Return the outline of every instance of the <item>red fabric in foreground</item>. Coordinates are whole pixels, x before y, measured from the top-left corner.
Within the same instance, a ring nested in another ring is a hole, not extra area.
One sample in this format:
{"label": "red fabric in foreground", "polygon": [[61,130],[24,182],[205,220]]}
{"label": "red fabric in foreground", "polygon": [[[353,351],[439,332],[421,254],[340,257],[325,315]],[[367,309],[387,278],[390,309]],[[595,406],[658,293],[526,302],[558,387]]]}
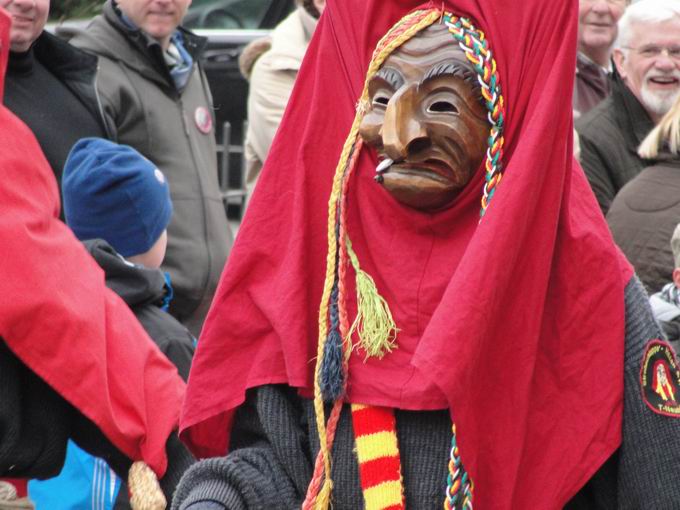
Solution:
{"label": "red fabric in foreground", "polygon": [[[112,442],[132,460],[145,460],[160,477],[166,470],[165,442],[177,425],[184,386],[175,368],[151,341],[125,303],[106,287],[103,272],[70,231],[58,218],[59,198],[55,177],[29,129],[0,104],[0,166],[2,173],[0,194],[0,335],[9,347],[26,365],[99,427]],[[0,91],[3,83],[8,46],[9,16],[0,8]]]}
{"label": "red fabric in foreground", "polygon": [[[456,422],[462,460],[475,483],[476,508],[557,508],[576,492],[620,444],[623,388],[624,288],[633,271],[616,248],[582,171],[572,156],[572,116],[570,102],[574,75],[578,2],[574,0],[459,0],[444,2],[446,8],[471,17],[486,34],[495,53],[507,108],[503,180],[482,222],[478,221],[483,176],[481,170],[451,209],[432,215],[400,207],[373,179],[377,156],[365,148],[349,187],[348,232],[362,264],[388,302],[400,330],[397,350],[383,359],[365,361],[362,352],[352,354],[347,401],[406,409],[450,409]],[[183,436],[197,454],[216,455],[226,452],[232,411],[244,400],[245,389],[269,383],[288,383],[310,396],[318,331],[318,312],[325,273],[327,245],[327,207],[334,170],[351,125],[371,54],[379,38],[398,20],[419,5],[417,0],[329,0],[225,271],[197,349],[182,416]]]}

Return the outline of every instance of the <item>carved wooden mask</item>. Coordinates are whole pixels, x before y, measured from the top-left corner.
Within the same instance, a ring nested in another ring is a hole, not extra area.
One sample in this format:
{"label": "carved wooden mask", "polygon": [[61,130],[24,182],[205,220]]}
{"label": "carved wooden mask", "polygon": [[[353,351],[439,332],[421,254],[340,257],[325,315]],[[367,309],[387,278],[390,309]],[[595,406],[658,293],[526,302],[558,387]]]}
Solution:
{"label": "carved wooden mask", "polygon": [[450,206],[458,194],[468,183],[483,161],[489,131],[486,110],[482,102],[476,73],[460,48],[444,25],[436,24],[427,28],[395,50],[386,60],[377,74],[369,83],[369,108],[360,126],[360,134],[365,142],[377,150],[380,162],[376,179],[402,204],[425,211],[435,211]]}

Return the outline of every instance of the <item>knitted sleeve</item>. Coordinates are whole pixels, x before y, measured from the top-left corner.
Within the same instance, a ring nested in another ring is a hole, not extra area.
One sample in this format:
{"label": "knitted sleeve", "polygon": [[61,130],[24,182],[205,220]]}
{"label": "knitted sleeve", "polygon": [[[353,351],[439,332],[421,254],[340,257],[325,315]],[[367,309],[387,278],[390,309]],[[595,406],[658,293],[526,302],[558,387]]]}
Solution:
{"label": "knitted sleeve", "polygon": [[[638,279],[634,277],[627,286],[625,294],[626,316],[626,340],[624,362],[624,394],[623,433],[622,445],[615,455],[611,457],[573,501],[566,507],[570,510],[597,508],[637,509],[642,508],[677,508],[680,500],[680,486],[677,482],[677,474],[680,467],[680,414],[672,416],[654,411],[645,401],[644,366],[656,366],[646,362],[653,351],[648,348],[658,345],[654,340],[662,338],[660,329],[653,317],[646,293]],[[677,387],[679,382],[677,373],[672,373],[672,386]],[[660,353],[669,352],[662,347]]]}
{"label": "knitted sleeve", "polygon": [[[650,341],[662,338],[660,329],[653,317],[646,293],[638,279],[634,278],[626,289],[626,316],[625,389],[623,430],[623,440],[619,455],[618,492],[618,508],[676,508],[680,499],[680,485],[677,481],[677,474],[680,469],[680,413],[673,416],[652,410],[649,404],[656,404],[645,397],[645,386],[652,385],[650,378],[643,384],[644,368],[650,354]],[[677,388],[680,382],[677,372],[670,375],[672,385]],[[680,399],[680,395],[675,395],[675,399]]]}
{"label": "knitted sleeve", "polygon": [[235,417],[231,440],[231,452],[225,457],[203,460],[187,471],[179,485],[173,501],[172,510],[253,510],[265,508],[300,508],[312,469],[306,430],[298,397],[291,388],[280,386],[264,386],[249,391],[246,401],[239,409]]}

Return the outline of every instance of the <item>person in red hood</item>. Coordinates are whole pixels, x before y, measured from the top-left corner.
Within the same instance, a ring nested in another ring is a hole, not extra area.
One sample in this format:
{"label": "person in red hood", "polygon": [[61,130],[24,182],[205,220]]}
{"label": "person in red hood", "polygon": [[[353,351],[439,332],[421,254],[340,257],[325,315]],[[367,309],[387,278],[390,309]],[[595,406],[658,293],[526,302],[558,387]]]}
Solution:
{"label": "person in red hood", "polygon": [[328,0],[197,346],[182,413],[181,434],[197,455],[210,456],[187,471],[175,494],[174,508],[184,510],[282,508],[388,509],[473,508],[509,510],[519,508],[673,508],[680,499],[680,486],[673,480],[680,464],[680,407],[660,401],[652,387],[654,363],[664,361],[677,394],[680,376],[674,354],[651,315],[644,290],[612,240],[584,174],[572,156],[571,96],[576,52],[578,0],[454,0],[421,4],[418,0]]}
{"label": "person in red hood", "polygon": [[[123,477],[133,465],[135,472],[152,470],[168,498],[183,471],[192,461],[192,457],[180,443],[175,433],[185,387],[175,368],[151,341],[123,301],[106,287],[103,272],[70,231],[58,218],[59,196],[54,176],[34,137],[26,126],[0,104],[0,167],[4,176],[0,185],[0,452],[0,477],[45,478],[58,474],[63,463],[67,440],[71,438],[93,454],[103,457]],[[0,98],[8,56],[10,16],[0,8]]]}

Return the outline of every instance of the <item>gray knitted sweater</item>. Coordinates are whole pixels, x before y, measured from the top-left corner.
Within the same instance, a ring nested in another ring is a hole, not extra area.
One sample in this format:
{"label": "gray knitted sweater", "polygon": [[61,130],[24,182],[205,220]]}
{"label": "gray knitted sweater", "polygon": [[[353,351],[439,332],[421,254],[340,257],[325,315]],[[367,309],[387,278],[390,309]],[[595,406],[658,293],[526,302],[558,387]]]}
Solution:
{"label": "gray knitted sweater", "polygon": [[[312,402],[301,398],[291,387],[270,385],[251,389],[244,404],[236,412],[229,456],[200,461],[185,474],[175,494],[172,510],[222,510],[291,509],[300,507],[312,474],[313,461],[319,449]],[[623,444],[568,505],[567,509],[680,509],[680,419],[656,414],[644,404],[640,384],[640,367],[648,341],[662,336],[653,318],[645,291],[635,277],[626,287],[626,332],[623,435]],[[396,419],[407,509],[434,509],[442,507],[446,484],[451,422],[447,411],[408,411],[396,410]],[[341,416],[333,449],[333,510],[362,509],[363,505],[349,407],[345,406]]]}

